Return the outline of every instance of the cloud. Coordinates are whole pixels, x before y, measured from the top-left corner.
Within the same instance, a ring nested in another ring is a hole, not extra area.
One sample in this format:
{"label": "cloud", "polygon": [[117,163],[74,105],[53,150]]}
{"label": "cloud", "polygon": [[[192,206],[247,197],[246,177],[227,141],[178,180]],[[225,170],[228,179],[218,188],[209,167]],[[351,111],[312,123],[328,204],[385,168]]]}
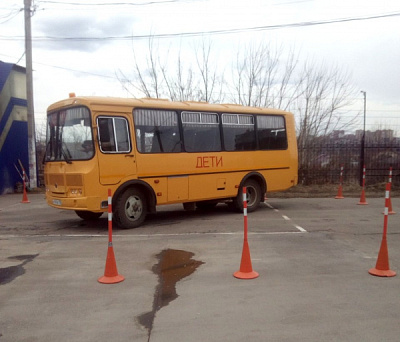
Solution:
{"label": "cloud", "polygon": [[42,18],[35,23],[35,30],[34,35],[36,36],[35,43],[38,48],[49,48],[57,50],[74,50],[86,52],[97,50],[113,41],[112,37],[118,37],[131,35],[133,23],[136,21],[134,16],[128,15],[111,16],[99,15],[95,16],[85,15],[73,15],[75,16],[55,17],[46,17]]}

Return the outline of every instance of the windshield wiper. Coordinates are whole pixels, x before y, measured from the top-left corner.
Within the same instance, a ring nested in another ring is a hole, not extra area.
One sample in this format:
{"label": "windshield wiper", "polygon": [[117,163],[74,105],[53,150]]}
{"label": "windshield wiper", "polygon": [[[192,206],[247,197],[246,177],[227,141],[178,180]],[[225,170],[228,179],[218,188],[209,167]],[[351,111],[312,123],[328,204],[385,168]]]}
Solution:
{"label": "windshield wiper", "polygon": [[72,161],[70,160],[71,156],[70,151],[69,152],[67,145],[66,147],[64,143],[62,143],[61,146],[61,152],[63,156],[65,161],[69,164],[72,164]]}

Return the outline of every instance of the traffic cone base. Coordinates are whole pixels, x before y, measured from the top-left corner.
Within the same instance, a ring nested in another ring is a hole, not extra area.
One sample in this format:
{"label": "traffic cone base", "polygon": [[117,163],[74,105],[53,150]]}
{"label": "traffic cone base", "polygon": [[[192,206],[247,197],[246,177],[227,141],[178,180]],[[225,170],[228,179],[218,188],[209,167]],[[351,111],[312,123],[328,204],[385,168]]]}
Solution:
{"label": "traffic cone base", "polygon": [[239,271],[238,271],[233,274],[235,278],[244,279],[253,279],[258,277],[259,275],[257,272],[253,271],[252,266],[249,247],[248,243],[245,239],[243,246],[241,262]]}
{"label": "traffic cone base", "polygon": [[112,284],[122,282],[125,278],[121,275],[116,275],[118,276],[111,277],[107,276],[103,276],[99,278],[98,277],[98,282],[106,284]]}
{"label": "traffic cone base", "polygon": [[238,271],[233,274],[234,276],[235,277],[239,279],[254,279],[258,277],[259,275],[260,274],[254,271],[248,272],[244,272]]}
{"label": "traffic cone base", "polygon": [[371,268],[368,272],[372,275],[382,277],[391,277],[396,276],[396,272],[395,272],[391,270],[379,270],[375,268]]}
{"label": "traffic cone base", "polygon": [[[393,215],[397,213],[394,211],[390,211],[389,210],[388,215]],[[382,214],[385,214],[383,211]]]}
{"label": "traffic cone base", "polygon": [[121,282],[125,279],[123,276],[118,274],[115,258],[114,253],[112,245],[111,247],[108,247],[108,251],[107,256],[105,269],[104,276],[98,278],[98,282],[106,284],[111,284]]}

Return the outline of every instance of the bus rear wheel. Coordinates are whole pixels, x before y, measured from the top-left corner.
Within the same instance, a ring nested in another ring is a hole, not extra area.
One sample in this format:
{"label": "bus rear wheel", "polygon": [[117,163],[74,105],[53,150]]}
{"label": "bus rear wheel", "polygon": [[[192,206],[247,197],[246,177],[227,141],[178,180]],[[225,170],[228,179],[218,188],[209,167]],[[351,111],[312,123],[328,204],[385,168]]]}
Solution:
{"label": "bus rear wheel", "polygon": [[243,187],[247,187],[246,188],[247,210],[248,212],[252,212],[256,210],[259,206],[260,201],[262,196],[261,192],[261,188],[258,182],[254,179],[250,179],[245,181],[238,194],[236,198],[234,198],[233,203],[234,207],[236,211],[243,212]]}
{"label": "bus rear wheel", "polygon": [[139,227],[144,221],[146,217],[147,213],[147,204],[146,199],[142,191],[136,188],[129,188],[123,192],[121,196],[117,199],[116,206],[114,213],[114,219],[117,225],[121,228],[127,229]]}

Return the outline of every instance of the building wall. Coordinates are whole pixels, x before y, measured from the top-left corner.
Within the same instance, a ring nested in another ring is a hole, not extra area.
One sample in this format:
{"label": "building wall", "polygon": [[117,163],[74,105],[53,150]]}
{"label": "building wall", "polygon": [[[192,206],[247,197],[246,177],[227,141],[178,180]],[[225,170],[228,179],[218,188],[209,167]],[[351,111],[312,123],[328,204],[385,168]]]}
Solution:
{"label": "building wall", "polygon": [[2,194],[14,192],[15,187],[17,182],[23,182],[16,168],[21,171],[19,160],[22,164],[28,174],[29,171],[28,142],[27,108],[26,91],[26,75],[25,68],[13,64],[0,62],[0,195]]}

